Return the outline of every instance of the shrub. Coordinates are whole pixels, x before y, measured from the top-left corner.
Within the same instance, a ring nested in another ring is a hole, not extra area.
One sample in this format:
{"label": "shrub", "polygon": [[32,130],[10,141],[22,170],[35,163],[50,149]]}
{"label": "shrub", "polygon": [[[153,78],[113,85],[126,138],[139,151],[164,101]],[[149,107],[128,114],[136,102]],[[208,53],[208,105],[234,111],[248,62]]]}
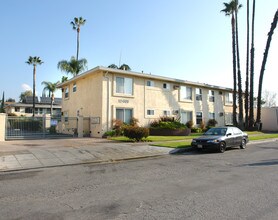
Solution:
{"label": "shrub", "polygon": [[124,124],[121,120],[117,119],[114,119],[113,122],[113,130],[115,131],[115,135],[117,136],[122,135],[123,131],[123,128]]}
{"label": "shrub", "polygon": [[200,129],[203,131],[205,131],[206,127],[204,121],[201,121],[200,125]]}
{"label": "shrub", "polygon": [[116,136],[116,131],[114,130],[109,130],[111,131],[106,131],[103,135],[102,137],[105,138],[109,136],[110,137]]}
{"label": "shrub", "polygon": [[155,129],[185,129],[187,128],[186,125],[180,122],[173,117],[168,117],[164,116],[166,117],[161,117],[161,118],[150,123],[150,128]]}
{"label": "shrub", "polygon": [[191,129],[193,126],[193,121],[191,120],[187,122],[186,125],[187,127]]}
{"label": "shrub", "polygon": [[202,133],[202,129],[200,128],[192,127],[191,130],[192,133]]}
{"label": "shrub", "polygon": [[56,127],[57,126],[53,125],[49,128],[49,133],[52,134],[56,134],[57,132],[56,131]]}
{"label": "shrub", "polygon": [[214,119],[209,119],[207,123],[207,126],[211,128],[211,127],[215,127],[217,123],[218,125],[218,122]]}
{"label": "shrub", "polygon": [[139,120],[133,117],[132,117],[130,121],[130,125],[133,126],[138,127],[138,124]]}
{"label": "shrub", "polygon": [[142,140],[143,138],[147,138],[149,135],[149,129],[147,128],[141,127],[129,126],[125,126],[124,131],[124,136],[128,137],[130,139],[134,140],[138,142]]}

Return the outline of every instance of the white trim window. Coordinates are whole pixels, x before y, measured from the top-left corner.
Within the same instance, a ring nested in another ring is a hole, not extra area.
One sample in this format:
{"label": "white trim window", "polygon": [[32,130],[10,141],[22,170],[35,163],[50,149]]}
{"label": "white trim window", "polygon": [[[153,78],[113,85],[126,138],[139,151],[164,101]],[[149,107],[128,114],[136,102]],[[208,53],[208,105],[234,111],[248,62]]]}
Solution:
{"label": "white trim window", "polygon": [[150,80],[147,80],[146,85],[146,86],[150,87],[154,87],[154,81]]}
{"label": "white trim window", "polygon": [[73,92],[76,92],[77,91],[77,87],[75,82],[73,85]]}
{"label": "white trim window", "polygon": [[192,111],[182,111],[181,114],[181,123],[185,124],[189,121],[190,121],[194,120],[192,118]]}
{"label": "white trim window", "polygon": [[180,89],[180,100],[192,100],[192,88],[187,86],[181,86]]}
{"label": "white trim window", "polygon": [[116,119],[120,120],[125,123],[128,124],[130,124],[131,120],[133,116],[133,109],[125,108],[116,108]]}
{"label": "white trim window", "polygon": [[69,96],[69,88],[67,86],[65,89],[65,96],[63,97],[68,98]]}
{"label": "white trim window", "polygon": [[209,102],[215,102],[215,91],[211,90],[209,90]]}
{"label": "white trim window", "polygon": [[215,119],[215,113],[211,112],[210,111],[208,115],[209,119]]}
{"label": "white trim window", "polygon": [[163,83],[163,89],[168,90],[170,90],[170,84],[168,83]]}
{"label": "white trim window", "polygon": [[226,92],[225,95],[225,104],[233,104],[233,94],[231,93]]}
{"label": "white trim window", "polygon": [[201,124],[203,119],[202,116],[202,112],[196,112],[196,124],[199,125]]}
{"label": "white trim window", "polygon": [[154,110],[152,109],[148,109],[147,112],[147,116],[153,116],[154,114]]}
{"label": "white trim window", "polygon": [[197,102],[198,101],[202,101],[202,89],[201,88],[197,88],[195,89],[196,97]]}
{"label": "white trim window", "polygon": [[122,77],[116,77],[116,93],[121,94],[129,95],[133,95],[133,80],[132,78]]}
{"label": "white trim window", "polygon": [[163,116],[170,116],[171,114],[169,110],[164,110],[163,112]]}

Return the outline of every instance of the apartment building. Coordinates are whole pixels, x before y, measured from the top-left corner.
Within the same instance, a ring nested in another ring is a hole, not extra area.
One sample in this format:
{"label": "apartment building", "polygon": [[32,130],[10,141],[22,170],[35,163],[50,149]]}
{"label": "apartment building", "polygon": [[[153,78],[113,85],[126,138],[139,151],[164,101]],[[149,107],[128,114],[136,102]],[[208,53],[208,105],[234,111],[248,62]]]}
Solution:
{"label": "apartment building", "polygon": [[232,123],[232,89],[223,87],[193,82],[149,74],[109,68],[98,66],[61,84],[57,87],[62,88],[62,115],[65,117],[73,117],[80,116],[92,118],[90,132],[92,137],[101,137],[104,132],[112,129],[112,119],[119,119],[128,124],[132,116],[138,119],[141,126],[148,126],[150,122],[162,116],[169,116],[178,118],[183,123],[192,120],[196,127],[203,121],[206,123],[209,119],[216,119],[219,125],[223,125],[228,123]]}

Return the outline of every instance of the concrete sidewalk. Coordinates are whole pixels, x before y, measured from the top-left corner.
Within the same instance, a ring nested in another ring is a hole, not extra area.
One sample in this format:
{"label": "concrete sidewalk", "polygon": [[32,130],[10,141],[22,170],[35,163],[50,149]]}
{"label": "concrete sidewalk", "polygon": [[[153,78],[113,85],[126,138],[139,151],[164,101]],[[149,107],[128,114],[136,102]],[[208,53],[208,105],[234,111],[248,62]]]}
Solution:
{"label": "concrete sidewalk", "polygon": [[0,172],[49,167],[61,166],[88,163],[103,163],[124,160],[157,156],[169,154],[172,149],[149,146],[148,143],[131,143],[115,142],[104,139],[86,138],[79,139],[60,139],[38,140],[23,140],[0,142]]}

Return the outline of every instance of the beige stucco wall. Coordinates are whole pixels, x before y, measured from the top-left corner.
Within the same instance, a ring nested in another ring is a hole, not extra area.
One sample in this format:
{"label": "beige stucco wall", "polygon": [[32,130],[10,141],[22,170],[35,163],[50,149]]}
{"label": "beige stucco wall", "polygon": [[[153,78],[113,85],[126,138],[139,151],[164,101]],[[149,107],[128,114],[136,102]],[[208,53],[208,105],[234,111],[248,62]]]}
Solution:
{"label": "beige stucco wall", "polygon": [[262,108],[261,114],[262,126],[262,130],[269,131],[278,131],[278,107],[274,108]]}
{"label": "beige stucco wall", "polygon": [[5,132],[6,118],[6,114],[4,113],[0,113],[0,141],[5,141]]}
{"label": "beige stucco wall", "polygon": [[[201,111],[203,114],[203,119],[206,123],[210,112],[214,112],[219,125],[225,125],[225,112],[232,113],[232,105],[225,105],[225,90],[221,94],[219,89],[215,89],[215,102],[209,102],[209,98],[208,94],[210,88],[202,87],[202,101],[195,101],[195,90],[196,86],[191,85],[192,89],[192,101],[184,101],[180,100],[180,90],[176,85],[180,86],[185,84],[164,81],[159,79],[149,79],[154,81],[154,87],[145,86],[148,78],[144,77],[123,74],[115,72],[109,72],[98,70],[99,71],[88,74],[83,77],[79,77],[75,80],[71,81],[63,86],[64,91],[63,94],[62,109],[63,113],[70,117],[76,117],[78,111],[80,116],[89,117],[100,117],[100,124],[95,124],[91,123],[91,136],[96,137],[100,137],[108,130],[112,130],[112,120],[116,118],[116,108],[129,108],[133,110],[133,117],[138,118],[140,126],[148,126],[150,122],[163,116],[163,111],[170,111],[170,116],[175,117],[179,117],[179,113],[183,111],[192,111],[192,117],[194,124],[196,121],[196,112]],[[133,95],[116,94],[116,76],[133,78]],[[69,97],[64,99],[65,89],[67,86],[69,89]],[[155,114],[151,116],[147,114],[147,109],[154,110]],[[169,83],[169,89],[163,89],[163,83]],[[73,93],[72,89],[75,82],[76,83],[77,91]],[[178,110],[178,114],[173,113]],[[223,112],[223,116],[219,115]]]}

